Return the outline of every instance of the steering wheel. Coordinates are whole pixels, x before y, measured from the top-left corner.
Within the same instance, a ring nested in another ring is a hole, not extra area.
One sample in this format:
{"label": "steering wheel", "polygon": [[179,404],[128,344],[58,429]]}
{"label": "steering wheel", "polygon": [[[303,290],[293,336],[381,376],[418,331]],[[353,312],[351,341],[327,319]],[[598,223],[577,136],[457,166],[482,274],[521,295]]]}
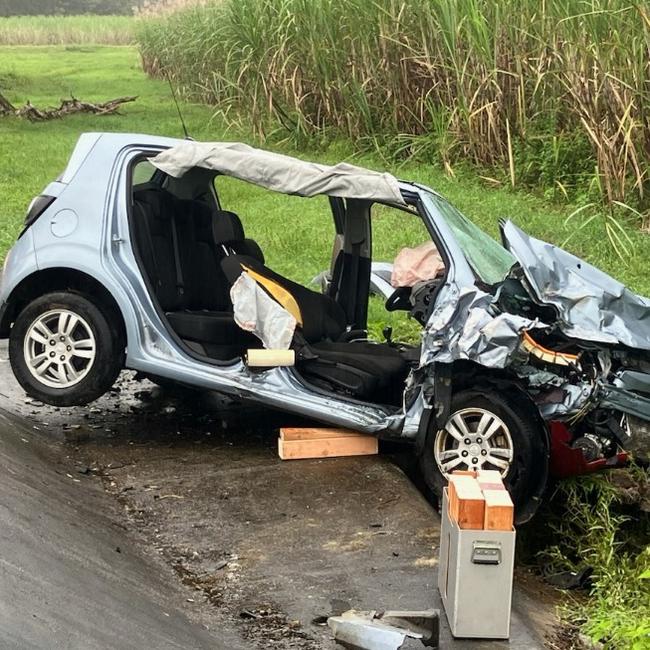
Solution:
{"label": "steering wheel", "polygon": [[401,310],[410,311],[412,307],[409,298],[411,294],[411,287],[398,287],[388,298],[385,303],[386,310],[390,312]]}

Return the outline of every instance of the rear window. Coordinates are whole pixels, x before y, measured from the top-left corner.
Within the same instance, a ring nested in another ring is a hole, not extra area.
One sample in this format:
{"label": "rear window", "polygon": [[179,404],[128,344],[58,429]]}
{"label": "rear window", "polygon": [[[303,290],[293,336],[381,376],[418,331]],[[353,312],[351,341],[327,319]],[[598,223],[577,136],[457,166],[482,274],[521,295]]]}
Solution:
{"label": "rear window", "polygon": [[141,160],[133,167],[132,180],[133,185],[137,185],[151,181],[157,170],[148,160]]}

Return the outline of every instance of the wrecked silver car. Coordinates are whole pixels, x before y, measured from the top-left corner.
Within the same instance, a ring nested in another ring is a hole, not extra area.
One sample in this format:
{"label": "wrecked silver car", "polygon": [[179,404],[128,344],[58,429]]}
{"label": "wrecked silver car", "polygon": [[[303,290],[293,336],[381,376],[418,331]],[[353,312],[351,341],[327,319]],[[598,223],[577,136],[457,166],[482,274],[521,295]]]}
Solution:
{"label": "wrecked silver car", "polygon": [[[650,303],[576,257],[528,236],[511,222],[502,223],[503,246],[494,241],[433,190],[348,164],[320,165],[234,143],[198,143],[151,136],[99,133],[82,135],[64,173],[31,202],[23,232],[6,259],[1,292],[0,336],[8,337],[12,369],[28,395],[58,406],[88,403],[109,389],[123,367],[156,381],[172,381],[249,400],[318,421],[415,444],[426,484],[438,493],[452,470],[480,468],[500,470],[515,501],[520,522],[534,513],[549,476],[565,476],[625,462],[628,451],[641,456],[647,451],[650,414]],[[253,184],[297,202],[316,196],[328,197],[322,224],[334,224],[333,254],[325,293],[314,291],[278,273],[267,265],[263,245],[248,236],[235,193],[226,201],[220,188],[224,178]],[[405,312],[421,326],[419,341],[394,340],[387,327],[384,342],[368,338],[369,292],[379,212],[389,210],[404,225],[419,223],[427,241],[405,241],[392,267],[381,267],[386,289],[389,268],[399,267],[384,312]]]}

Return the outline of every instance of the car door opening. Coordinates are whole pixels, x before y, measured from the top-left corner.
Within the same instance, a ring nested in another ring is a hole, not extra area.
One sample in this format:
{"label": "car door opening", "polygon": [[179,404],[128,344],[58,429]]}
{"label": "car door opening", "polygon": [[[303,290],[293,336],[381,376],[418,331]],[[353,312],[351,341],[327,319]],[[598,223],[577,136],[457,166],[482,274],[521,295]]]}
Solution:
{"label": "car door opening", "polygon": [[[235,212],[220,209],[217,200],[212,206],[203,191],[201,199],[179,198],[197,193],[196,188],[179,191],[180,180],[174,179],[173,194],[163,176],[133,186],[131,220],[134,247],[153,299],[163,314],[170,330],[196,355],[212,361],[225,362],[246,358],[247,351],[264,348],[261,340],[237,324],[229,291],[243,272],[274,300],[297,317],[297,328],[290,346],[296,353],[295,371],[308,383],[322,390],[377,404],[397,405],[401,404],[406,378],[416,355],[404,354],[406,346],[369,341],[365,332],[370,268],[369,201],[355,201],[346,227],[336,294],[347,296],[348,314],[335,298],[312,290],[277,273],[266,265],[263,251],[257,242],[246,237],[241,220]],[[363,340],[349,341],[351,330],[362,333]]]}

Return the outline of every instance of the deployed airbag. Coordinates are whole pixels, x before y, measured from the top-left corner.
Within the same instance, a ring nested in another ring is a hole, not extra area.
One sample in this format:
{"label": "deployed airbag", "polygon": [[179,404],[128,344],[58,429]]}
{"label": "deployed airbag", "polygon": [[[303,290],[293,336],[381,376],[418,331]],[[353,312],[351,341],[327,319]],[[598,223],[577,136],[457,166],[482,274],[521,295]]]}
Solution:
{"label": "deployed airbag", "polygon": [[292,340],[296,325],[296,319],[267,294],[257,283],[254,279],[244,272],[237,279],[231,288],[230,293],[234,309],[234,320],[242,329],[253,333],[262,341],[265,348],[270,349],[288,349]]}
{"label": "deployed airbag", "polygon": [[391,284],[393,288],[404,287],[414,287],[418,282],[433,280],[444,271],[444,263],[435,245],[429,241],[413,248],[405,247],[400,250],[394,261],[391,276]]}

